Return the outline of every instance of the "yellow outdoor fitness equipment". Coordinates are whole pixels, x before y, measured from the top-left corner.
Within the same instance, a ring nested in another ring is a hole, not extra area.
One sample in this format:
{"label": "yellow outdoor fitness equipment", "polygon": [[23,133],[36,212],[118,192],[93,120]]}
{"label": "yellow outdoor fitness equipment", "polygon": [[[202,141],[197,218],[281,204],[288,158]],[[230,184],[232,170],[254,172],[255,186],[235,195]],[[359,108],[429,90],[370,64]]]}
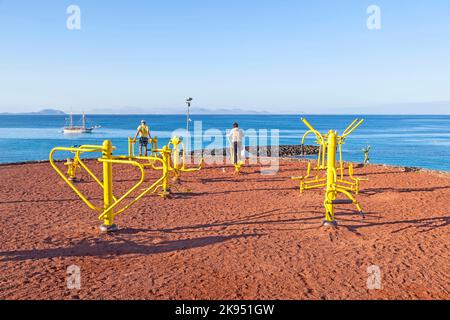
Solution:
{"label": "yellow outdoor fitness equipment", "polygon": [[[151,148],[147,149],[150,151],[150,155],[153,156],[158,156],[158,152],[155,151],[158,150],[158,138],[156,137],[152,137],[154,138],[149,139],[149,143],[151,144]],[[128,137],[128,154],[130,158],[132,158],[136,156],[135,152],[136,146],[137,141],[130,137],[129,139]]]}
{"label": "yellow outdoor fitness equipment", "polygon": [[[164,148],[165,152],[169,152],[169,159],[172,160],[168,162],[168,171],[172,176],[172,181],[178,181],[182,172],[195,172],[201,170],[204,166],[204,160],[202,156],[200,163],[198,167],[190,168],[186,168],[186,160],[185,147],[180,137],[174,136]],[[158,149],[158,142],[157,137],[149,140],[152,144],[151,153],[152,156],[158,156],[162,150]],[[128,143],[128,155],[130,159],[135,158],[135,146],[136,142],[131,138],[129,138]],[[154,165],[154,163],[151,159],[146,166],[150,166],[156,170],[161,170],[164,168],[159,166]]]}
{"label": "yellow outdoor fitness equipment", "polygon": [[[156,151],[160,153],[160,157],[135,157],[131,160],[126,156],[113,156],[113,152],[114,148],[109,140],[105,140],[103,145],[85,145],[78,147],[69,147],[71,148],[60,147],[54,148],[50,153],[49,157],[51,165],[60,176],[72,189],[89,208],[100,213],[99,220],[104,222],[100,229],[104,232],[109,232],[116,231],[117,227],[114,223],[115,217],[125,211],[145,196],[151,192],[155,193],[158,189],[162,189],[162,195],[166,195],[169,187],[168,182],[168,164],[170,161],[170,150],[164,149]],[[54,154],[59,151],[75,153],[74,160],[84,169],[103,190],[103,206],[95,206],[74,184],[57,166],[53,158]],[[140,180],[120,198],[115,197],[113,193],[113,164],[129,165],[138,168],[141,174]],[[136,197],[126,205],[119,209],[118,206],[143,184],[145,180],[145,164],[139,162],[139,160],[143,161],[147,163],[151,161],[160,163],[162,168],[162,175],[150,187],[146,188]],[[101,180],[91,171],[81,158],[82,155],[88,153],[101,153],[102,157],[97,160],[103,164],[103,179]]]}
{"label": "yellow outdoor fitness equipment", "polygon": [[[239,174],[242,168],[245,164],[245,160],[242,160],[235,162],[235,154],[234,145],[229,137],[228,136],[228,140],[230,148],[230,152],[231,162],[232,162],[235,169],[235,174]],[[239,156],[238,157],[239,159]]]}
{"label": "yellow outdoor fitness equipment", "polygon": [[[158,149],[158,142],[157,138],[150,139],[152,146],[151,152],[152,156],[159,156],[159,154],[165,154],[167,158],[166,164],[167,164],[168,175],[167,180],[171,177],[171,181],[176,182],[180,180],[181,173],[186,172],[195,172],[201,170],[204,166],[204,159],[202,158],[198,167],[190,168],[186,168],[186,161],[185,148],[180,137],[174,136],[169,142],[168,144],[161,149]],[[169,185],[169,181],[167,181],[167,190],[159,194],[165,197],[169,196],[172,192],[172,188],[179,192],[188,193],[192,190],[188,188],[181,189],[181,187],[175,184]],[[128,144],[128,159],[134,159],[136,141],[129,137]],[[155,170],[164,170],[163,166],[156,165],[154,161],[150,160],[143,166],[149,167]],[[179,157],[181,152],[181,158]]]}
{"label": "yellow outdoor fitness equipment", "polygon": [[[359,190],[359,182],[366,179],[354,178],[354,172],[353,165],[349,163],[348,170],[348,180],[345,179],[344,164],[342,156],[342,147],[347,137],[359,127],[364,121],[364,119],[355,119],[347,128],[340,137],[336,131],[331,130],[326,134],[319,133],[306,119],[302,118],[302,122],[310,129],[304,135],[302,141],[303,146],[307,135],[314,134],[316,138],[316,142],[319,146],[319,151],[317,165],[311,169],[311,163],[308,162],[307,175],[298,177],[292,177],[292,180],[300,181],[300,194],[306,190],[326,188],[324,204],[326,211],[324,226],[337,226],[334,214],[334,205],[347,204],[354,204],[360,214],[364,217],[362,209],[352,193],[358,196]],[[343,194],[348,199],[338,199],[338,194]],[[339,164],[336,163],[336,153],[338,149],[339,155]]]}
{"label": "yellow outdoor fitness equipment", "polygon": [[[186,155],[184,143],[183,143],[181,138],[175,135],[169,142],[168,146],[172,151],[172,163],[170,167],[169,166],[169,171],[172,172],[174,181],[178,181],[182,172],[193,172],[200,171],[204,166],[204,157],[201,158],[200,163],[197,167],[189,168],[186,167]],[[181,158],[179,157],[181,153]]]}
{"label": "yellow outdoor fitness equipment", "polygon": [[68,159],[64,165],[67,166],[67,175],[69,180],[73,182],[75,182],[77,179],[76,175],[77,175],[78,170],[80,169],[80,165],[77,159],[66,158]]}

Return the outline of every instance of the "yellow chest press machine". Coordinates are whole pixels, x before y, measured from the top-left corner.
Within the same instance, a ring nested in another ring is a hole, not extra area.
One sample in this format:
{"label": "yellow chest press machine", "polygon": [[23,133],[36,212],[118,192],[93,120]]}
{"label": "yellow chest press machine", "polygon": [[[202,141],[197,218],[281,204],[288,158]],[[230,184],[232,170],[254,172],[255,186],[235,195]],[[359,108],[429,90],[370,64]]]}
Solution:
{"label": "yellow chest press machine", "polygon": [[[303,146],[307,135],[314,134],[316,138],[316,142],[319,146],[319,150],[317,164],[313,169],[309,161],[306,176],[292,177],[292,179],[300,182],[300,194],[306,190],[317,189],[325,189],[325,200],[324,198],[325,215],[324,226],[337,226],[334,213],[334,205],[340,205],[351,204],[355,205],[359,213],[364,217],[363,211],[356,198],[351,194],[358,195],[360,181],[364,179],[354,177],[354,169],[352,164],[348,164],[348,177],[346,177],[342,153],[342,148],[346,138],[360,126],[364,121],[364,119],[355,119],[341,135],[332,130],[325,134],[318,132],[306,119],[302,118],[302,122],[310,129],[304,135],[302,139]],[[338,199],[339,194],[345,195],[345,199]],[[339,163],[337,163],[337,152],[339,152]]]}

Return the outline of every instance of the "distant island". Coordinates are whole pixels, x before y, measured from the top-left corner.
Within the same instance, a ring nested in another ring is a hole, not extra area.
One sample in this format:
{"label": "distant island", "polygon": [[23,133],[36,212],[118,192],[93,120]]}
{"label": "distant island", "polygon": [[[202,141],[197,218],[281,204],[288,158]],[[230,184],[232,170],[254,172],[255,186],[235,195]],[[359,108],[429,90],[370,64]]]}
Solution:
{"label": "distant island", "polygon": [[[253,110],[249,110],[238,108],[232,108],[228,109],[224,108],[211,109],[207,108],[193,108],[191,112],[192,114],[199,115],[209,115],[214,114],[219,115],[219,114],[223,115],[227,115],[231,114],[235,115],[256,114],[265,115],[263,114],[268,114],[270,113],[264,110],[257,111]],[[182,111],[178,113],[183,113]]]}
{"label": "distant island", "polygon": [[54,109],[45,109],[37,112],[21,113],[0,113],[0,115],[67,115],[66,113],[60,110]]}
{"label": "distant island", "polygon": [[[152,108],[149,112],[150,108],[137,107],[127,106],[129,107],[115,108],[107,108],[95,109],[91,110],[90,114],[125,115],[123,114],[134,115],[148,115],[151,111],[151,114],[158,115],[184,115],[186,111],[185,107],[164,107]],[[232,114],[235,115],[256,115],[254,114],[262,115],[271,114],[264,110],[257,110],[238,108],[211,108],[197,107],[195,104],[190,110],[190,115],[228,115]]]}

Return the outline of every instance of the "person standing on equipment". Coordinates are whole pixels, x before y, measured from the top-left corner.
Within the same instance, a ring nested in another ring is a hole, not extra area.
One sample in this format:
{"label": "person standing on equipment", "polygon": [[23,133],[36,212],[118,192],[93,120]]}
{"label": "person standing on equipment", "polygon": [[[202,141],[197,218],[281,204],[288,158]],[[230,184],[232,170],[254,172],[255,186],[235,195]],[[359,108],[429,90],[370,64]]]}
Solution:
{"label": "person standing on equipment", "polygon": [[233,155],[233,163],[234,165],[238,165],[241,161],[241,156],[242,148],[243,144],[244,134],[243,130],[240,129],[238,123],[233,123],[233,128],[230,132],[228,136],[232,145]]}
{"label": "person standing on equipment", "polygon": [[137,137],[139,136],[139,156],[142,156],[142,149],[146,150],[145,151],[145,156],[149,155],[148,154],[148,147],[149,139],[151,139],[149,128],[147,125],[145,120],[141,120],[141,124],[137,129],[137,131],[133,141],[136,142]]}

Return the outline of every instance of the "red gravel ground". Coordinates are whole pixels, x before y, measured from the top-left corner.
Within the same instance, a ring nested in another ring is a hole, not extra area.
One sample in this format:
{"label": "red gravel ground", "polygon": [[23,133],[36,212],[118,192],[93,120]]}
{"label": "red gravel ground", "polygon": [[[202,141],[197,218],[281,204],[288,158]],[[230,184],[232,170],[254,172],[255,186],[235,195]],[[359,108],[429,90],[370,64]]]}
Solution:
{"label": "red gravel ground", "polygon": [[[356,170],[359,175],[369,177],[370,181],[362,183],[362,193],[358,198],[367,215],[365,220],[356,215],[352,206],[337,206],[338,229],[321,228],[323,216],[323,192],[318,190],[299,195],[297,183],[290,180],[290,175],[301,175],[307,166],[303,162],[283,160],[278,175],[271,176],[261,175],[259,166],[245,167],[241,176],[233,176],[231,168],[210,167],[200,172],[185,174],[179,192],[171,199],[149,196],[118,218],[119,232],[107,235],[99,233],[97,215],[85,206],[46,163],[0,167],[0,299],[449,299],[449,219],[450,179],[447,175],[429,172],[404,172],[399,168],[375,166]],[[115,166],[115,193],[120,194],[131,186],[137,175],[132,169]],[[67,269],[71,264],[81,267],[81,290],[69,290],[66,285]],[[381,290],[368,290],[367,285],[369,274],[366,268],[375,264],[381,268]],[[78,186],[98,201],[102,200],[96,184],[82,175],[86,179]],[[188,186],[192,193],[181,193]],[[96,162],[89,162],[99,172]]]}

